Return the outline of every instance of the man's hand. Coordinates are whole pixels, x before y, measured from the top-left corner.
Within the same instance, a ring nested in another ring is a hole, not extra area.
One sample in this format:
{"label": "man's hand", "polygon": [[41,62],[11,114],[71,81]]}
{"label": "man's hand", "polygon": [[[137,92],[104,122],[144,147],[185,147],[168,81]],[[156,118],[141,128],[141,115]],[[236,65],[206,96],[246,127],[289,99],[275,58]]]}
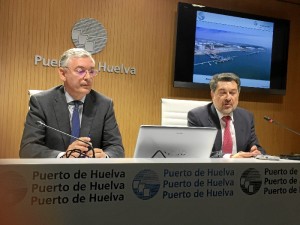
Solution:
{"label": "man's hand", "polygon": [[249,158],[254,157],[261,154],[261,152],[257,149],[257,145],[256,147],[255,145],[251,147],[250,152],[239,151],[239,152],[231,156],[231,158]]}
{"label": "man's hand", "polygon": [[[92,150],[89,150],[89,145],[85,143],[84,142],[90,142],[92,140],[88,137],[80,137],[79,139],[83,141],[76,140],[68,146],[68,148],[64,156],[63,155],[64,159],[66,156],[73,158],[78,158],[82,156],[81,153],[87,156],[88,157],[92,158],[94,157],[93,152]],[[105,158],[109,157],[105,154],[103,150],[99,148],[94,148],[95,158]],[[75,151],[73,153],[73,150],[77,150]]]}
{"label": "man's hand", "polygon": [[251,153],[255,155],[253,156],[261,155],[262,154],[258,149],[256,145],[253,145],[250,150]]}
{"label": "man's hand", "polygon": [[[80,152],[84,154],[89,155],[86,153],[91,152],[92,154],[92,151],[89,151],[88,147],[90,146],[86,143],[83,143],[86,142],[90,142],[91,139],[88,137],[81,137],[78,139],[82,140],[82,141],[76,140],[69,145],[64,156],[64,159],[67,156],[73,158],[79,158],[81,156],[80,153]],[[83,140],[84,142],[82,142]],[[77,151],[74,151],[75,150]]]}
{"label": "man's hand", "polygon": [[[96,148],[94,148],[95,156],[95,158],[107,158],[107,156],[102,149]],[[93,153],[92,151],[88,151],[86,154],[90,157],[92,158],[93,157]]]}

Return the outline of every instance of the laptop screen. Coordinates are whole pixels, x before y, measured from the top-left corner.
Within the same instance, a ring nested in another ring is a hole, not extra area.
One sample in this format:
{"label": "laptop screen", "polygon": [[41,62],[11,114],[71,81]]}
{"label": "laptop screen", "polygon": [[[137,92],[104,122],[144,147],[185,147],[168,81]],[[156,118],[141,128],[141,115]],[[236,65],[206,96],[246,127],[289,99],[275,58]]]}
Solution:
{"label": "laptop screen", "polygon": [[211,152],[216,136],[217,132],[217,128],[207,127],[180,127],[162,126],[158,126],[142,125],[140,128],[137,140],[134,154],[134,158],[200,158],[206,159],[210,157]]}

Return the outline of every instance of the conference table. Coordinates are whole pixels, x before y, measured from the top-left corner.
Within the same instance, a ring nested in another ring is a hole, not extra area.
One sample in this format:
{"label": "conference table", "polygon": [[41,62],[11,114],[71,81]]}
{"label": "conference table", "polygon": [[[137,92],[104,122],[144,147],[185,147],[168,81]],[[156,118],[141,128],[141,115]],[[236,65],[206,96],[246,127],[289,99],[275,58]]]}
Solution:
{"label": "conference table", "polygon": [[67,225],[90,224],[155,225],[192,225],[197,224],[216,225],[300,225],[299,207],[300,203],[300,161],[282,159],[278,161],[269,160],[247,159],[142,159],[124,158],[122,159],[0,159],[0,224],[10,225]]}

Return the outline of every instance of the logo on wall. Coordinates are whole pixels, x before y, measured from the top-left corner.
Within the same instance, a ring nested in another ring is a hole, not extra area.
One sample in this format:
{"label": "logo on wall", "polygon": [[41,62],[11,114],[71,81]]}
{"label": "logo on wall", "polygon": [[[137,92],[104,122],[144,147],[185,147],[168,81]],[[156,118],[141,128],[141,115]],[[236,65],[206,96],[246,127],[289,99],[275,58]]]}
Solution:
{"label": "logo on wall", "polygon": [[[107,41],[107,32],[103,25],[96,20],[91,18],[83,18],[75,23],[72,29],[72,41],[76,48],[83,48],[92,54],[95,54],[101,51],[105,48]],[[116,65],[112,65],[104,61],[105,62],[95,62],[95,67],[99,72],[103,72],[109,74],[113,74],[136,75],[138,70],[133,66],[124,64],[125,63],[120,63]],[[34,58],[34,65],[40,65],[47,67],[59,67],[59,59],[51,59],[35,53]]]}
{"label": "logo on wall", "polygon": [[147,200],[153,198],[157,193],[159,191],[160,185],[159,179],[157,173],[149,169],[145,169],[145,170],[140,171],[135,177],[132,183],[132,187],[133,191],[137,197],[143,200]]}
{"label": "logo on wall", "polygon": [[107,38],[107,34],[106,30],[103,25],[96,20],[97,19],[87,18],[83,18],[76,22],[72,29],[72,40],[74,44],[77,48],[83,48],[92,54],[95,54],[99,52],[106,46]]}
{"label": "logo on wall", "polygon": [[260,174],[257,170],[253,168],[249,168],[243,173],[240,179],[240,186],[243,192],[249,195],[252,195],[258,192],[262,184],[262,180]]}

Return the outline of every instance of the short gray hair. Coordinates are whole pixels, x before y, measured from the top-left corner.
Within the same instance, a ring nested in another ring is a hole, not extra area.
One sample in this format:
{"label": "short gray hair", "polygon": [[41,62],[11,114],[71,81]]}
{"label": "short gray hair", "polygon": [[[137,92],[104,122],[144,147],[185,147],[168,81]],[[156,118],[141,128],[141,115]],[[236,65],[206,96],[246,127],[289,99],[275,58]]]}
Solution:
{"label": "short gray hair", "polygon": [[226,81],[230,82],[233,81],[237,83],[238,90],[240,93],[241,87],[240,79],[236,74],[232,73],[218,73],[220,74],[215,74],[210,81],[210,90],[213,92],[215,92],[217,88],[217,85],[219,81]]}
{"label": "short gray hair", "polygon": [[59,62],[59,66],[62,67],[67,67],[70,59],[73,58],[81,58],[88,57],[93,61],[95,62],[92,56],[89,52],[82,48],[71,48],[63,53],[60,58]]}

